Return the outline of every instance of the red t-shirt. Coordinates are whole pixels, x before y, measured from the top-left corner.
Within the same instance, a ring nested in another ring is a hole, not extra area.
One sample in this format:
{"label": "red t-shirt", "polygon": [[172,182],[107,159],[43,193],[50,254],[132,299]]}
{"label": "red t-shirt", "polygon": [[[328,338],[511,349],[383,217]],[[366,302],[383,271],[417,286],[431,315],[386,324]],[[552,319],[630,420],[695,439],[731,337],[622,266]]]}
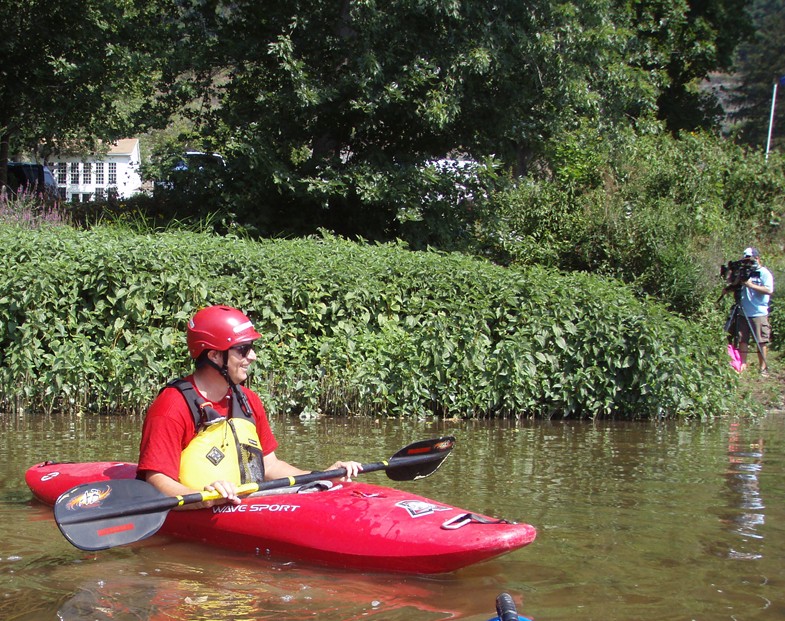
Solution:
{"label": "red t-shirt", "polygon": [[[161,392],[148,409],[143,425],[137,473],[143,478],[145,471],[159,472],[179,481],[180,460],[182,452],[195,436],[196,432],[191,412],[181,392],[173,387],[167,387]],[[242,389],[255,416],[256,428],[261,444],[263,456],[277,450],[277,441],[271,430],[264,407],[258,395],[243,386]],[[211,403],[217,412],[223,416],[229,415],[229,394],[221,403]],[[193,376],[188,376],[184,380],[194,383]]]}

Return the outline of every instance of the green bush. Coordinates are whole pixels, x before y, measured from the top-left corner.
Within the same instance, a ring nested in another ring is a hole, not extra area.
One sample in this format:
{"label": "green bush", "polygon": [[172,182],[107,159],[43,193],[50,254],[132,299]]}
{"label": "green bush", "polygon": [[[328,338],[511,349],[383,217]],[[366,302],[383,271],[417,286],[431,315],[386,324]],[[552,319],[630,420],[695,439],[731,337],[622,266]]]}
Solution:
{"label": "green bush", "polygon": [[716,313],[714,306],[723,284],[719,277],[719,264],[738,257],[744,247],[755,243],[770,261],[780,255],[783,242],[780,224],[785,208],[785,159],[775,155],[766,160],[761,153],[748,152],[729,142],[707,134],[686,134],[677,140],[667,135],[618,136],[615,140],[601,140],[583,129],[574,136],[564,136],[552,156],[550,174],[531,177],[493,196],[493,209],[478,228],[477,243],[487,257],[504,264],[554,266],[566,271],[581,271],[623,279],[640,296],[654,296],[673,311],[691,318],[708,318]]}
{"label": "green bush", "polygon": [[732,380],[719,329],[713,333],[671,315],[656,303],[637,300],[621,282],[580,273],[568,274],[542,267],[508,269],[462,255],[411,251],[399,245],[364,245],[333,238],[259,242],[191,233],[136,234],[117,228],[24,230],[0,225],[4,253],[0,259],[0,394],[7,408],[102,411],[141,411],[167,379],[189,371],[184,335],[186,320],[202,305],[227,302],[249,313],[263,335],[252,380],[273,411],[407,415],[628,417],[709,416],[729,408]]}

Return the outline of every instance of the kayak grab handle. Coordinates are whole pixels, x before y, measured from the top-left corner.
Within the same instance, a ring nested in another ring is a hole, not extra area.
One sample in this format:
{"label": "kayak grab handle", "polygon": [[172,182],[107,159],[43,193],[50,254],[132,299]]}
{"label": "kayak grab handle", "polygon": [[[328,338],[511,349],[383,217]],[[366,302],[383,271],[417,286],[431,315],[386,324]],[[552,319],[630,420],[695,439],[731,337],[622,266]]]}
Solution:
{"label": "kayak grab handle", "polygon": [[512,524],[516,523],[503,519],[490,519],[484,516],[468,512],[455,515],[444,522],[441,526],[441,529],[456,530],[470,523],[487,524]]}

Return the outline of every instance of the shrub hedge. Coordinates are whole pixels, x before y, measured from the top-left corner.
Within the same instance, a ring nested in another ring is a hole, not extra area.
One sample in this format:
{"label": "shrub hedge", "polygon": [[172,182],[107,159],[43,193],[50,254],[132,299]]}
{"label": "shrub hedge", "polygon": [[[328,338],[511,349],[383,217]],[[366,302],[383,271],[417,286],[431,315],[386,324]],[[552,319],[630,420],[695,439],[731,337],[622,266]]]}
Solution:
{"label": "shrub hedge", "polygon": [[410,251],[400,244],[367,245],[330,237],[257,241],[188,232],[139,234],[111,226],[79,231],[69,227],[45,227],[34,231],[0,224],[0,398],[5,409],[26,409],[141,412],[166,380],[189,371],[184,331],[188,317],[205,304],[225,303],[244,309],[264,335],[251,381],[273,411],[433,416],[707,417],[731,407],[733,378],[724,353],[721,325],[712,332],[674,316],[657,303],[639,300],[619,281],[538,266],[510,269],[458,254]]}

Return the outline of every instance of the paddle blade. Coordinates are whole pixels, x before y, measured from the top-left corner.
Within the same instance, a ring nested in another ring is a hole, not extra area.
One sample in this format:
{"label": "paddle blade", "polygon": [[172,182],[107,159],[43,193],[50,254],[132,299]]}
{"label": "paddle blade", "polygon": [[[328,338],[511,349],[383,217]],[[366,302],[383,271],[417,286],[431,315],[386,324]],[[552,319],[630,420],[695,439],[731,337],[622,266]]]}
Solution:
{"label": "paddle blade", "polygon": [[443,437],[416,442],[405,447],[399,451],[389,459],[386,471],[388,478],[395,481],[411,481],[429,476],[439,468],[455,446],[455,439],[452,435]]}
{"label": "paddle blade", "polygon": [[151,485],[142,481],[131,479],[96,482],[78,486],[66,492],[58,498],[54,508],[55,520],[61,532],[74,546],[83,550],[94,551],[134,542],[150,536],[160,529],[170,509],[177,504],[177,500],[164,496]]}

